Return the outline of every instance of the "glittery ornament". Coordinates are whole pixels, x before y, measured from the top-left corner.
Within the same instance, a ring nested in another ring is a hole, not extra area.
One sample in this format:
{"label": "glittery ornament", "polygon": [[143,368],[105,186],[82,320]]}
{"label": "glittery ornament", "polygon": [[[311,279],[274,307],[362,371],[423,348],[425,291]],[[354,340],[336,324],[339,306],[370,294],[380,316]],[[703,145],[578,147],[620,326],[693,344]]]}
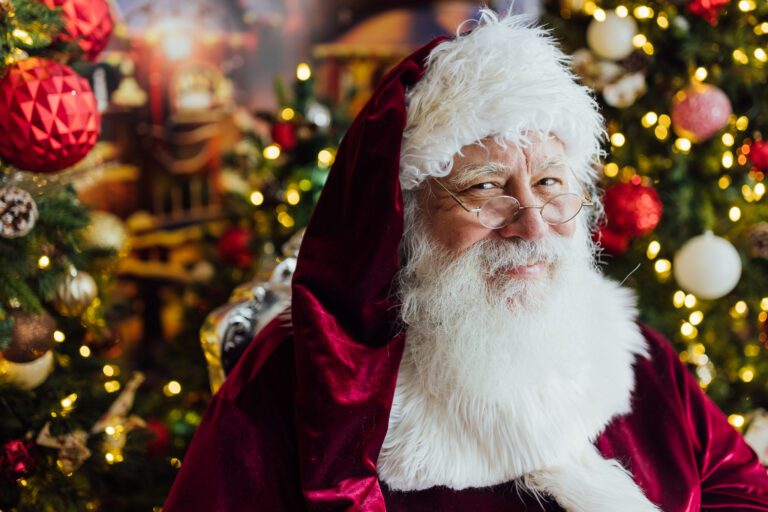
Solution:
{"label": "glittery ornament", "polygon": [[660,221],[662,212],[662,204],[654,188],[649,186],[626,183],[620,183],[606,189],[603,201],[607,220],[607,229],[614,234],[629,238],[645,235],[653,231]]}
{"label": "glittery ornament", "polygon": [[749,157],[755,167],[759,170],[765,173],[768,172],[768,143],[761,140],[756,140],[749,147]]}
{"label": "glittery ornament", "polygon": [[238,227],[232,227],[225,232],[220,238],[217,244],[217,250],[220,258],[227,263],[233,264],[240,268],[247,268],[251,263],[254,257],[254,253],[250,246],[252,238],[250,233],[245,229]]}
{"label": "glittery ornament", "polygon": [[124,222],[118,217],[112,213],[101,211],[90,211],[91,221],[84,233],[84,248],[109,251],[120,253],[126,250],[128,238],[128,233]]}
{"label": "glittery ornament", "polygon": [[35,172],[54,172],[70,166],[82,159],[97,142],[100,132],[100,120],[95,97],[87,81],[68,67],[52,60],[34,57],[19,62],[9,67],[6,75],[0,82],[0,156],[9,163],[23,170]]}
{"label": "glittery ornament", "polygon": [[114,25],[109,6],[106,0],[42,0],[50,8],[60,7],[65,26],[62,41],[74,41],[83,51],[87,59],[94,61],[108,43]]}
{"label": "glittery ornament", "polygon": [[671,108],[671,117],[673,129],[678,136],[687,138],[693,142],[701,142],[710,138],[727,125],[732,109],[730,101],[724,92],[713,85],[700,83],[693,83],[675,94]]}
{"label": "glittery ornament", "polygon": [[759,258],[768,259],[768,223],[764,222],[761,222],[750,229],[748,234],[750,245],[750,251],[753,256]]}
{"label": "glittery ornament", "polygon": [[742,268],[740,255],[733,245],[723,238],[716,236],[711,232],[706,232],[687,241],[675,255],[673,263],[673,271],[675,279],[682,289],[704,299],[717,299],[726,295],[735,288],[740,278]]}
{"label": "glittery ornament", "polygon": [[4,238],[12,238],[23,237],[33,229],[38,218],[38,211],[36,203],[30,194],[26,191],[17,187],[10,186],[8,187],[0,188],[0,235]]}
{"label": "glittery ornament", "polygon": [[33,361],[42,356],[51,349],[54,343],[53,334],[56,328],[55,320],[46,312],[39,315],[28,313],[21,310],[14,310],[9,313],[14,320],[10,344],[2,352],[4,358],[14,363],[25,363]]}
{"label": "glittery ornament", "polygon": [[720,14],[723,10],[730,2],[730,0],[691,0],[687,6],[689,11],[693,14],[705,20],[712,25],[715,25]]}
{"label": "glittery ornament", "polygon": [[74,317],[80,316],[96,297],[98,292],[97,284],[91,275],[84,271],[76,271],[75,273],[66,275],[58,284],[54,301],[54,305],[59,313],[65,316]]}
{"label": "glittery ornament", "polygon": [[34,465],[34,460],[31,454],[31,443],[22,439],[14,439],[5,443],[0,451],[0,468],[6,477],[14,480],[27,475]]}

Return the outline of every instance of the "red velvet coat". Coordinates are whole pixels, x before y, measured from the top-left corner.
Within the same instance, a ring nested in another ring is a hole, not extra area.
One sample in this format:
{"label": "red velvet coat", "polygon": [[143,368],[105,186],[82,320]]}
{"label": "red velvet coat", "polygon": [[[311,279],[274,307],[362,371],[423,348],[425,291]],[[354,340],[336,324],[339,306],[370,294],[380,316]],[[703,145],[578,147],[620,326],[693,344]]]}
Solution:
{"label": "red velvet coat", "polygon": [[[646,327],[642,328],[650,349],[650,359],[637,359],[632,413],[613,421],[595,443],[602,454],[620,460],[649,498],[665,512],[692,512],[700,510],[768,511],[768,477],[756,456],[699,387],[665,339]],[[296,383],[294,344],[290,324],[285,318],[276,320],[255,340],[211,403],[193,441],[165,507],[165,512],[309,511],[301,490],[294,422]],[[542,509],[532,497],[519,495],[511,484],[487,488],[456,491],[440,488],[410,493],[392,493],[384,487],[378,502],[361,509],[365,510],[412,511],[457,511],[510,512]],[[376,488],[379,484],[375,477],[362,476],[353,483],[363,489]],[[561,510],[555,503],[545,502],[542,510]],[[386,424],[389,418],[383,416],[374,420]],[[355,504],[347,510],[361,510]],[[380,445],[369,448],[377,453]],[[345,463],[343,459],[326,463]]]}
{"label": "red velvet coat", "polygon": [[[398,250],[403,231],[403,203],[399,180],[399,155],[406,119],[405,92],[423,75],[425,59],[440,38],[411,55],[387,75],[346,134],[302,242],[292,287],[292,316],[279,318],[261,331],[213,399],[187,453],[165,508],[166,512],[280,511],[491,510],[516,511],[538,506],[504,486],[455,493],[441,488],[407,495],[390,492],[379,483],[376,463],[386,432],[405,336],[397,328],[397,304],[393,303],[391,285],[398,268]],[[622,460],[651,500],[669,512],[705,509],[768,511],[768,478],[754,455],[678,362],[675,352],[657,335],[645,330],[653,358],[637,362],[633,413],[612,423],[596,443],[601,453]]]}

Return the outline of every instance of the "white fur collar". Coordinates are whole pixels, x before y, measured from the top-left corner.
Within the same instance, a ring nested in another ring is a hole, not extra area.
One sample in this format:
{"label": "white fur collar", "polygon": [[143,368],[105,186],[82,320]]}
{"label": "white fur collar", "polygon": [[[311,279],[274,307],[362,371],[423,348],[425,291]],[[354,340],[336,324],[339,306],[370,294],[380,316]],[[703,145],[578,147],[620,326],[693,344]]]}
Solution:
{"label": "white fur collar", "polygon": [[[419,490],[441,485],[454,489],[491,486],[523,477],[529,487],[551,494],[569,511],[625,510],[638,511],[656,510],[616,462],[603,460],[592,444],[611,419],[630,412],[630,396],[634,386],[634,362],[636,355],[646,355],[645,341],[635,323],[636,310],[632,293],[596,273],[590,273],[570,290],[571,311],[542,329],[542,338],[533,342],[548,345],[550,354],[545,365],[523,360],[509,362],[515,385],[504,391],[504,403],[448,394],[438,398],[423,389],[408,356],[408,342],[399,373],[387,434],[378,460],[379,477],[393,490]],[[606,499],[606,492],[618,499],[598,505]],[[603,483],[590,492],[589,482]],[[571,492],[578,479],[577,492]]]}

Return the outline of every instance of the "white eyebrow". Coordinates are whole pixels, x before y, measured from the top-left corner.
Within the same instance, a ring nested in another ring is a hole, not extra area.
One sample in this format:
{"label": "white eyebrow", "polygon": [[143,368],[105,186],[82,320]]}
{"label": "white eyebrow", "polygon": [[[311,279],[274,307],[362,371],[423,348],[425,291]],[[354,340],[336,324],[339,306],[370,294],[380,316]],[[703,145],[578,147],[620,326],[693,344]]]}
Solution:
{"label": "white eyebrow", "polygon": [[512,172],[512,166],[499,162],[484,162],[480,164],[470,164],[459,169],[460,170],[447,180],[451,185],[457,188],[461,188],[477,179],[490,175],[508,174]]}
{"label": "white eyebrow", "polygon": [[564,156],[555,156],[545,160],[537,166],[538,171],[542,171],[555,166],[562,166],[569,167],[569,163],[568,159]]}

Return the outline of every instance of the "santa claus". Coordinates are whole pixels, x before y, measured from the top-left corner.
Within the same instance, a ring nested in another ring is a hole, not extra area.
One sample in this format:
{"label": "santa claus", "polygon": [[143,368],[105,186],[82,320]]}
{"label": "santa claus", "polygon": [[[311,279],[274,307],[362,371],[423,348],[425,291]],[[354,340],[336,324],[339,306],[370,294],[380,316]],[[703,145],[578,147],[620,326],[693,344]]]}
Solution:
{"label": "santa claus", "polygon": [[267,511],[493,511],[560,510],[586,512],[734,510],[768,510],[768,477],[756,457],[687,372],[666,340],[637,321],[633,295],[597,271],[590,233],[600,215],[594,168],[600,153],[603,121],[588,90],[577,84],[550,35],[525,20],[484,10],[469,31],[452,39],[438,39],[410,56],[389,73],[346,135],[303,242],[294,279],[292,305],[257,336],[210,405],[166,504],[165,512],[262,510]]}

